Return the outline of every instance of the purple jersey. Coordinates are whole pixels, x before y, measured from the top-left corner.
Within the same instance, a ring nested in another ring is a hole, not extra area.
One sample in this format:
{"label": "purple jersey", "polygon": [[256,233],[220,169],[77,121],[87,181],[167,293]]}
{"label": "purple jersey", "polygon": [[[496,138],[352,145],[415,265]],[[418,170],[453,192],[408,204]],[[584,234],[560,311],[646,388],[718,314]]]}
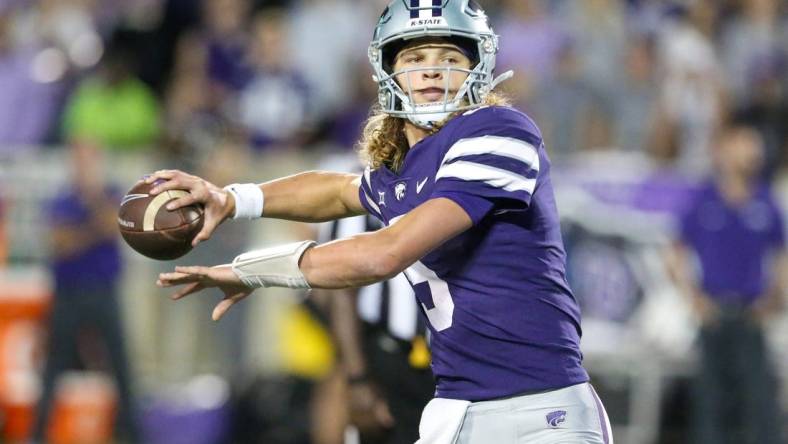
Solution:
{"label": "purple jersey", "polygon": [[737,208],[726,202],[715,183],[709,182],[698,194],[680,220],[681,239],[696,252],[702,275],[702,289],[719,303],[743,306],[749,305],[765,294],[770,284],[769,275],[770,255],[785,248],[782,215],[766,185],[759,186],[750,200]]}
{"label": "purple jersey", "polygon": [[437,380],[436,397],[476,401],[505,397],[530,391],[563,387],[587,381],[588,377],[582,366],[579,344],[581,334],[579,308],[565,279],[565,255],[549,172],[550,166],[538,128],[527,116],[511,108],[485,107],[454,118],[439,132],[420,141],[406,155],[399,175],[384,167],[365,171],[360,190],[360,199],[367,210],[388,225],[427,200],[440,197],[450,199],[462,207],[472,219],[473,227],[429,253],[405,272],[414,289],[431,331],[432,368]]}

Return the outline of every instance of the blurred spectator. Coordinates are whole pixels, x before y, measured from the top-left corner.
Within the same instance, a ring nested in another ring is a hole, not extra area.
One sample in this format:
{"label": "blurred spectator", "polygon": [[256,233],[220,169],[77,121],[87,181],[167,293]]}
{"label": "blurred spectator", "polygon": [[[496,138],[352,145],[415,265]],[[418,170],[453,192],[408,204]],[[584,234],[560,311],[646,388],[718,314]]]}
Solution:
{"label": "blurred spectator", "polygon": [[97,73],[83,80],[69,99],[63,118],[63,128],[67,140],[84,139],[94,140],[112,149],[130,149],[144,147],[156,141],[160,130],[160,112],[157,100],[150,88],[134,75],[136,59],[129,36],[121,31],[114,36]]}
{"label": "blurred spectator", "polygon": [[656,113],[656,103],[658,95],[656,72],[657,68],[654,39],[649,35],[633,34],[628,37],[622,70],[613,77],[617,80],[615,88],[609,91],[607,95],[612,103],[613,111],[613,135],[614,145],[622,150],[644,152],[647,147],[647,141],[650,137]]}
{"label": "blurred spectator", "polygon": [[526,103],[538,90],[542,83],[552,81],[553,73],[566,46],[566,35],[564,31],[550,15],[545,0],[504,0],[503,6],[507,12],[502,15],[501,22],[494,27],[499,36],[501,43],[497,71],[502,72],[509,69],[515,70],[515,77],[510,81],[503,84],[518,103]]}
{"label": "blurred spectator", "polygon": [[29,45],[43,45],[55,47],[63,51],[71,64],[80,69],[92,67],[98,62],[103,50],[103,46],[94,17],[94,8],[97,2],[80,0],[39,0],[35,2],[29,2],[16,19],[14,29],[16,38],[22,43]]}
{"label": "blurred spectator", "polygon": [[[674,249],[672,270],[677,282],[689,298],[700,323],[700,366],[694,386],[695,414],[693,424],[695,443],[780,443],[781,425],[776,382],[763,334],[764,323],[777,316],[783,308],[787,275],[783,218],[768,186],[760,180],[759,171],[763,163],[762,140],[753,128],[735,124],[721,133],[715,152],[716,170],[712,180],[699,193],[680,221],[680,236]],[[693,274],[692,263],[699,265]]]}
{"label": "blurred spectator", "polygon": [[[140,60],[140,78],[153,87],[159,96],[165,96],[170,82],[173,66],[177,61],[176,47],[181,37],[190,31],[195,34],[202,30],[201,19],[201,8],[195,6],[195,0],[152,0],[162,3],[159,10],[148,12],[147,20],[155,27],[148,34],[149,41]],[[125,0],[114,0],[118,3],[125,3]],[[149,0],[138,0],[145,2]]]}
{"label": "blurred spectator", "polygon": [[788,20],[779,15],[778,0],[751,0],[741,2],[742,11],[725,26],[721,39],[722,58],[726,72],[726,82],[734,99],[740,107],[748,105],[753,96],[755,84],[759,79],[771,75],[769,61],[786,56],[785,40],[782,40]]}
{"label": "blurred spectator", "polygon": [[615,93],[616,79],[620,71],[627,40],[627,36],[625,27],[624,6],[622,0],[588,0],[579,2],[575,1],[565,2],[562,21],[567,23],[566,28],[575,43],[575,47],[580,58],[582,74],[590,86],[598,90]]}
{"label": "blurred spectator", "polygon": [[63,84],[62,80],[67,68],[67,63],[63,52],[53,48],[45,49],[37,44],[17,45],[11,31],[12,24],[15,18],[14,11],[10,6],[3,6],[0,10],[0,156],[8,154],[17,154],[21,150],[47,141],[53,125],[58,116],[59,106],[63,91]]}
{"label": "blurred spectator", "polygon": [[309,132],[314,120],[311,95],[306,82],[299,71],[295,70],[291,65],[286,43],[287,33],[285,11],[276,9],[265,9],[255,16],[252,32],[252,42],[250,57],[254,70],[253,77],[240,93],[239,100],[239,121],[248,131],[254,146],[260,147],[299,144],[300,140]]}
{"label": "blurred spectator", "polygon": [[310,107],[319,120],[331,117],[333,110],[344,105],[352,94],[357,85],[352,82],[355,65],[350,62],[357,59],[358,54],[365,54],[371,37],[371,29],[359,33],[358,23],[369,23],[371,16],[377,17],[381,10],[373,1],[329,0],[303,0],[295,3],[289,12],[290,24],[284,50],[285,54],[291,54],[294,64],[304,76],[314,97]]}
{"label": "blurred spectator", "polygon": [[[226,136],[234,137],[238,131],[237,124],[232,124],[230,115],[241,91],[251,81],[254,71],[250,58],[249,14],[251,7],[249,0],[227,0],[211,1],[203,0],[201,11],[201,25],[178,37],[174,52],[173,68],[166,91],[165,131],[170,153],[186,163],[179,166],[186,169],[199,167],[201,158]],[[187,164],[190,159],[197,160],[196,164]]]}
{"label": "blurred spectator", "polygon": [[582,75],[580,61],[575,47],[567,41],[557,56],[555,73],[549,82],[545,82],[536,92],[531,102],[532,112],[540,124],[546,145],[551,155],[559,159],[581,150],[589,148],[592,142],[588,139],[594,100],[592,91]]}
{"label": "blurred spectator", "polygon": [[209,78],[207,67],[207,48],[198,34],[192,33],[181,37],[176,47],[174,67],[171,80],[166,91],[164,124],[165,128],[165,137],[170,155],[184,161],[195,160],[192,164],[183,163],[179,166],[186,170],[191,170],[199,166],[203,154],[214,150],[215,146],[227,131],[225,118],[221,112],[218,92]]}
{"label": "blurred spectator", "polygon": [[116,213],[120,195],[105,184],[102,152],[90,143],[79,143],[70,147],[73,186],[59,194],[53,201],[50,209],[52,253],[51,267],[54,280],[54,300],[49,322],[49,338],[43,380],[43,392],[38,406],[33,438],[35,442],[43,442],[53,402],[57,378],[66,370],[77,367],[75,359],[79,350],[80,340],[89,339],[103,342],[105,354],[109,359],[110,369],[115,378],[119,395],[118,428],[131,443],[139,442],[132,395],[128,360],[126,352],[120,309],[118,305],[118,285],[122,266],[118,244]]}
{"label": "blurred spectator", "polygon": [[687,173],[701,174],[708,171],[712,136],[717,129],[725,111],[723,96],[722,76],[713,43],[704,32],[708,26],[708,14],[694,13],[711,7],[704,1],[694,2],[692,10],[677,13],[676,18],[664,25],[660,37],[660,48],[662,68],[661,88],[662,94],[659,100],[659,109],[655,125],[656,138],[652,142],[652,149],[657,158],[674,164]]}
{"label": "blurred spectator", "polygon": [[208,76],[220,97],[224,97],[228,94],[240,91],[249,81],[253,73],[247,57],[249,51],[250,39],[248,23],[248,16],[250,12],[250,5],[248,0],[203,0],[202,5],[202,15],[205,28],[203,37],[207,53],[207,68]]}
{"label": "blurred spectator", "polygon": [[760,131],[764,141],[766,164],[764,176],[771,177],[775,171],[786,158],[786,150],[785,141],[788,136],[788,95],[786,95],[786,86],[782,82],[781,76],[786,72],[784,63],[774,60],[766,62],[772,65],[759,74],[759,78],[754,80],[750,104],[736,112],[744,116]]}
{"label": "blurred spectator", "polygon": [[765,142],[767,177],[772,174],[783,156],[782,145],[788,132],[788,127],[785,123],[788,119],[788,34],[786,28],[788,17],[780,16],[777,2],[773,0],[755,0],[748,2],[742,2],[742,13],[734,18],[725,29],[721,40],[727,77],[726,82],[734,101],[734,105],[739,112],[747,114],[748,118],[761,132]]}
{"label": "blurred spectator", "polygon": [[669,8],[669,4],[661,0],[627,0],[627,26],[631,32],[640,32],[650,34],[655,34],[659,32],[664,24],[664,17]]}
{"label": "blurred spectator", "polygon": [[355,62],[356,69],[353,74],[354,82],[357,87],[353,92],[345,106],[336,112],[330,135],[330,139],[339,149],[346,150],[352,149],[360,139],[363,127],[369,116],[370,106],[377,101],[377,84],[372,78],[373,74],[367,59]]}

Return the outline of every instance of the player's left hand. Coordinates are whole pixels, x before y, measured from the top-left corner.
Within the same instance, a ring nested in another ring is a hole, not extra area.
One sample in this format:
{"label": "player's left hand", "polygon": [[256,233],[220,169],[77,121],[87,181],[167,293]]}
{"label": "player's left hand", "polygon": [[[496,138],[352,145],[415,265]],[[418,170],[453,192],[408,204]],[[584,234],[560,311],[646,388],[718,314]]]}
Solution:
{"label": "player's left hand", "polygon": [[160,274],[156,283],[160,287],[169,287],[185,285],[170,296],[174,301],[207,288],[219,288],[224,294],[224,299],[213,309],[212,320],[217,321],[237,302],[249,295],[254,289],[250,288],[243,284],[233,271],[230,265],[220,265],[215,267],[193,266],[177,266],[174,272]]}

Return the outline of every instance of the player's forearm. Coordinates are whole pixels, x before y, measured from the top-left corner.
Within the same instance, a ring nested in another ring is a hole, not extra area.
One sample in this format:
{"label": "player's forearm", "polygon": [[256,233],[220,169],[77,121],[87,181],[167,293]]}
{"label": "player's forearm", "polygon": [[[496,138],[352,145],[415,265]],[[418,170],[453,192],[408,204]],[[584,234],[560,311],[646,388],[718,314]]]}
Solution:
{"label": "player's forearm", "polygon": [[407,258],[400,256],[393,237],[387,242],[388,234],[382,230],[375,233],[366,233],[321,245],[307,250],[301,260],[300,269],[309,284],[312,288],[337,289],[359,287],[382,281],[391,277],[402,271],[416,259],[409,262]]}
{"label": "player's forearm", "polygon": [[327,172],[311,171],[267,182],[261,185],[265,198],[263,217],[283,219],[306,222],[318,222],[336,219],[361,214],[363,210],[358,203],[354,203],[348,189],[352,190],[352,183],[359,176],[355,175]]}
{"label": "player's forearm", "polygon": [[311,287],[332,289],[364,286],[393,277],[448,240],[469,229],[472,225],[471,219],[459,205],[446,198],[430,200],[416,208],[390,226],[374,232],[361,234],[348,238],[335,241],[307,250],[298,266]]}

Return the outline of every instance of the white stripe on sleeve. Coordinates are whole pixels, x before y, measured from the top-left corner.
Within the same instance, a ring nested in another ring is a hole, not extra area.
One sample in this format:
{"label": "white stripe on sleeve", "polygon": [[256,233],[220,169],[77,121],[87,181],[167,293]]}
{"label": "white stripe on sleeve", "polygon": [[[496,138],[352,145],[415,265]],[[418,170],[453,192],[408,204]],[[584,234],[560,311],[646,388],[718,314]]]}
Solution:
{"label": "white stripe on sleeve", "polygon": [[364,171],[364,173],[363,175],[368,187],[369,187],[370,191],[372,189],[371,184],[371,177],[370,179],[371,174],[371,170],[369,166],[367,166]]}
{"label": "white stripe on sleeve", "polygon": [[[373,199],[369,195],[364,188],[362,183],[360,186],[361,187],[367,202],[372,209],[378,214],[376,215],[382,216],[380,209]],[[369,190],[372,191],[371,180],[371,169],[368,165],[364,171],[363,176]]]}
{"label": "white stripe on sleeve", "polygon": [[534,191],[536,183],[536,179],[530,179],[507,170],[501,169],[486,165],[467,161],[458,161],[456,162],[442,166],[437,173],[436,180],[449,177],[469,181],[477,181],[484,182],[491,186],[512,192],[515,191],[525,191],[532,195]]}
{"label": "white stripe on sleeve", "polygon": [[372,209],[376,212],[378,216],[382,216],[380,209],[376,203],[370,197],[366,192],[367,191],[363,190],[365,198],[366,198],[367,202]]}
{"label": "white stripe on sleeve", "polygon": [[539,171],[539,158],[537,149],[533,145],[521,140],[507,137],[491,136],[481,136],[483,137],[462,139],[457,142],[449,149],[444,157],[442,164],[445,164],[453,160],[464,156],[488,154],[506,157],[525,163],[531,170]]}

